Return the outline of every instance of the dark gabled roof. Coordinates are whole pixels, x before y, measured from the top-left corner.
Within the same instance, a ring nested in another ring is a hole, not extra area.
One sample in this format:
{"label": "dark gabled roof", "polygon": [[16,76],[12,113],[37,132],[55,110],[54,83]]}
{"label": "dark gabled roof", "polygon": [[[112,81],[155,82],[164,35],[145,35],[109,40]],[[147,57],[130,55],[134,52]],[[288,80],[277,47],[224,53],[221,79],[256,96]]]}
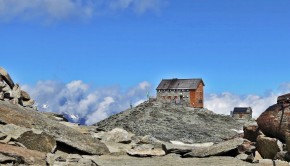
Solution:
{"label": "dark gabled roof", "polygon": [[234,114],[237,113],[252,113],[252,108],[250,107],[235,107],[233,112]]}
{"label": "dark gabled roof", "polygon": [[186,89],[193,90],[197,89],[198,85],[201,83],[202,83],[204,87],[204,83],[202,79],[179,79],[176,78],[172,79],[163,79],[160,83],[156,90],[163,90],[180,89]]}

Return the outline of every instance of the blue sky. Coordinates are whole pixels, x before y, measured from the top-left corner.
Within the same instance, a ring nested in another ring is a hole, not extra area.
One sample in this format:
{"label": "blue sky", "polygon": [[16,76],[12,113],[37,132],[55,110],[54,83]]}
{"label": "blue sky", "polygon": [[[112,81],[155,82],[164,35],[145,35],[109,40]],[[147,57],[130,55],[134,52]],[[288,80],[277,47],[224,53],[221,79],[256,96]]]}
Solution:
{"label": "blue sky", "polygon": [[175,0],[94,0],[64,0],[60,1],[52,0],[24,0],[20,3],[16,0],[0,0],[0,47],[1,65],[9,71],[16,82],[32,87],[36,85],[38,81],[52,80],[66,84],[79,79],[84,83],[96,88],[119,86],[121,93],[145,81],[149,83],[152,92],[162,78],[204,78],[207,93],[219,95],[226,92],[243,97],[252,94],[262,97],[271,92],[282,91],[278,88],[290,82],[288,75],[290,71],[290,0],[275,0],[185,0],[181,1]]}

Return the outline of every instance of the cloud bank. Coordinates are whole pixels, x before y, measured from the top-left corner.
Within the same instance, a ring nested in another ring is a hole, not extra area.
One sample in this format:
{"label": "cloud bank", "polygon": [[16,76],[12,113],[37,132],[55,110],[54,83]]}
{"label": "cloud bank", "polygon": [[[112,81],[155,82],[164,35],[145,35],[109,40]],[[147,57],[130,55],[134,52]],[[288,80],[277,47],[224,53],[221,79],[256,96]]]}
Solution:
{"label": "cloud bank", "polygon": [[[118,86],[93,89],[88,85],[79,80],[77,80],[66,84],[54,81],[40,81],[34,86],[23,85],[22,89],[26,90],[37,102],[38,108],[40,111],[44,111],[69,114],[85,119],[85,124],[90,125],[129,108],[131,104],[135,106],[145,101],[147,96],[147,92],[154,90],[150,83],[146,81],[142,82],[135,86],[130,88],[126,91],[121,90]],[[226,92],[219,94],[205,94],[205,107],[217,113],[222,114],[229,115],[234,107],[247,107],[249,106],[253,108],[253,117],[256,118],[271,105],[276,103],[277,97],[282,94],[289,93],[290,89],[290,83],[284,83],[274,92],[269,92],[263,95],[259,95],[251,94],[242,96],[228,92]]]}
{"label": "cloud bank", "polygon": [[119,112],[129,108],[130,104],[135,105],[142,102],[146,100],[146,93],[151,90],[151,85],[145,81],[131,88],[124,92],[118,87],[109,87],[105,88],[93,89],[88,85],[79,80],[78,80],[65,84],[54,81],[40,81],[33,87],[25,85],[21,88],[29,92],[32,97],[36,100],[38,109],[41,111],[71,114],[81,118],[86,119],[86,124],[90,125],[104,119],[113,114],[119,113]]}
{"label": "cloud bank", "polygon": [[256,118],[270,106],[276,103],[277,101],[277,97],[283,94],[288,93],[290,92],[290,83],[282,83],[280,87],[274,92],[269,92],[263,95],[259,95],[251,94],[241,96],[241,95],[234,94],[229,92],[225,92],[220,94],[206,94],[205,99],[205,107],[215,112],[216,113],[228,115],[230,114],[230,111],[233,111],[234,107],[252,107],[253,111],[253,117]]}
{"label": "cloud bank", "polygon": [[86,19],[90,18],[107,13],[117,12],[125,10],[133,11],[134,13],[141,14],[150,11],[157,12],[163,7],[167,0],[0,0],[0,20],[4,21],[8,21],[17,19],[24,20],[36,20],[34,19],[49,21],[55,21],[66,20],[72,18]]}

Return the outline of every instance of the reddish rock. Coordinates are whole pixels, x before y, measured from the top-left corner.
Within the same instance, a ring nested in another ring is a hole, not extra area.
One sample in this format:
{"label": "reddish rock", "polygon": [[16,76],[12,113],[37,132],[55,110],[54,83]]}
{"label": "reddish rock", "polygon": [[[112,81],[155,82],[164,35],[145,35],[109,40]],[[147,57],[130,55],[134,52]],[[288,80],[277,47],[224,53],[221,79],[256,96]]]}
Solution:
{"label": "reddish rock", "polygon": [[290,120],[290,111],[289,107],[286,107],[281,104],[275,104],[267,109],[265,112],[263,112],[257,120],[258,125],[261,131],[267,136],[277,138],[284,142],[285,142],[285,137],[288,132],[289,132]]}
{"label": "reddish rock", "polygon": [[24,162],[24,164],[29,165],[46,165],[46,153],[43,153],[38,151],[30,150],[20,147],[12,146],[10,145],[0,144],[0,153],[2,153],[6,155],[7,156],[18,159],[23,160],[19,162]]}

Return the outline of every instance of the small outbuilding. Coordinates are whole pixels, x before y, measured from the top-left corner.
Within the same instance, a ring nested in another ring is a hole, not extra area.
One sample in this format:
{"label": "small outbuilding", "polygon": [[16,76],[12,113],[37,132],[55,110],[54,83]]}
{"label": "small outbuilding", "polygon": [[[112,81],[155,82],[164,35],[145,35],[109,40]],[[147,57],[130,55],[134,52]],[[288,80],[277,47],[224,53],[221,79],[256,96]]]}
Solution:
{"label": "small outbuilding", "polygon": [[252,119],[252,108],[250,107],[235,107],[233,111],[231,113],[232,117],[236,119],[248,119],[248,120]]}

